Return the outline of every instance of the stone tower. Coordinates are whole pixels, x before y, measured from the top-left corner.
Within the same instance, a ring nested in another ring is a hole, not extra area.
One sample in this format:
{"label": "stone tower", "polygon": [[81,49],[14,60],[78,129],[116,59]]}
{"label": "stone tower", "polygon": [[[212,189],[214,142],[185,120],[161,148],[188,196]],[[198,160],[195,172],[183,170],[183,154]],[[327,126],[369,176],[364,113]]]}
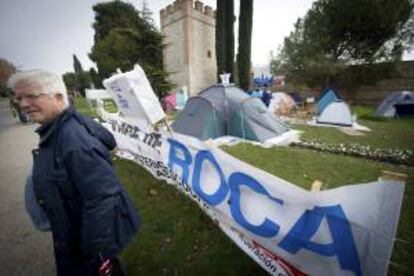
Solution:
{"label": "stone tower", "polygon": [[170,81],[180,87],[186,86],[188,90],[189,96],[195,95],[204,89],[216,83],[216,75],[217,69],[216,65],[215,42],[215,14],[210,6],[205,6],[201,1],[185,0],[177,0],[173,3],[160,11],[161,31],[164,37],[164,43],[166,46],[163,51],[164,68],[171,73],[170,77]]}

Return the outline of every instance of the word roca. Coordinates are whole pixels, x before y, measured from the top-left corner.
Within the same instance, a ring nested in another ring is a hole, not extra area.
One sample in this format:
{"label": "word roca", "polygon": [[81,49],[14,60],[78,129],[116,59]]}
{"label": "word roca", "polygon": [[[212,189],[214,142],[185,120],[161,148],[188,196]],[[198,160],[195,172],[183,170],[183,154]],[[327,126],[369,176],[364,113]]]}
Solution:
{"label": "word roca", "polygon": [[[238,171],[225,175],[218,161],[209,150],[199,150],[192,153],[185,145],[169,137],[168,167],[181,176],[182,181],[188,184],[202,200],[211,206],[217,206],[226,200],[232,219],[240,226],[254,234],[267,238],[275,237],[279,234],[280,225],[277,221],[267,218],[259,225],[253,225],[246,218],[242,210],[241,187],[250,189],[254,192],[265,195],[268,200],[280,206],[284,206],[284,200],[271,195],[261,183],[248,174]],[[277,246],[294,255],[301,250],[306,250],[325,257],[331,257],[336,256],[342,270],[349,270],[358,275],[362,274],[360,261],[349,221],[341,205],[337,204],[330,206],[316,206],[312,209],[307,209],[301,214],[288,232],[280,241]],[[208,162],[219,177],[218,187],[214,193],[203,191],[202,184],[203,165]],[[320,227],[325,217],[333,242],[326,244],[314,242],[312,238]]]}

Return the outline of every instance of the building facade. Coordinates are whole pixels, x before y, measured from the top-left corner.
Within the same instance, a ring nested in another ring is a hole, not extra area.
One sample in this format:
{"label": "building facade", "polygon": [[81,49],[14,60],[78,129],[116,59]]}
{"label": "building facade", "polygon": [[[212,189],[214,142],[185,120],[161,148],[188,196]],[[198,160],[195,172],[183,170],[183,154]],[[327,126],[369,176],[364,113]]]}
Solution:
{"label": "building facade", "polygon": [[215,14],[210,6],[204,5],[201,1],[185,0],[177,0],[173,3],[160,11],[161,29],[164,40],[165,47],[163,50],[164,67],[170,74],[169,80],[179,88],[186,87],[189,95],[194,96],[204,89],[212,85],[217,82],[217,72],[215,46]]}

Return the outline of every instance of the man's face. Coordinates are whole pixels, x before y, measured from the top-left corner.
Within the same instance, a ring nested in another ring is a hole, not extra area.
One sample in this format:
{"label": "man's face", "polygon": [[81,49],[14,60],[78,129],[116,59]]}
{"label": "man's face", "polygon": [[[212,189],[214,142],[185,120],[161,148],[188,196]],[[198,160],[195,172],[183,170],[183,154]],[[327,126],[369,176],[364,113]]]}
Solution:
{"label": "man's face", "polygon": [[40,124],[44,124],[52,120],[58,116],[64,109],[63,98],[61,94],[56,94],[50,95],[41,89],[40,85],[32,82],[20,81],[15,87],[15,97],[20,105],[22,109],[29,117],[31,121]]}

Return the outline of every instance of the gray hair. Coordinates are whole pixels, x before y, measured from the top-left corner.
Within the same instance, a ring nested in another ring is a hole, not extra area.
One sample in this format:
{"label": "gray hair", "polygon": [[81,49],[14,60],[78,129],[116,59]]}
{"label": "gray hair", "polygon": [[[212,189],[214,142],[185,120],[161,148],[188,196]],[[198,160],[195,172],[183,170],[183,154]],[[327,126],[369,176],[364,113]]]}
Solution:
{"label": "gray hair", "polygon": [[8,81],[7,86],[13,90],[14,90],[17,84],[23,81],[29,82],[30,83],[34,83],[40,86],[43,91],[41,91],[50,95],[57,94],[61,94],[63,97],[64,106],[66,107],[70,105],[69,104],[66,86],[61,77],[55,74],[48,71],[36,69],[34,70],[30,70],[20,71],[14,74],[10,77]]}

